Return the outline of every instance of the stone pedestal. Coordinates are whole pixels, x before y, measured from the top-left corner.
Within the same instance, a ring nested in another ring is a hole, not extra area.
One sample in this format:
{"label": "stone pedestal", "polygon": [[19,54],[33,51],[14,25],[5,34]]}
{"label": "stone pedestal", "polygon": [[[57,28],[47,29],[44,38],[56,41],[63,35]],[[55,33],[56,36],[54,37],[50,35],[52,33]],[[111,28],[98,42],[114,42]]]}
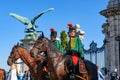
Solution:
{"label": "stone pedestal", "polygon": [[35,40],[31,39],[21,39],[23,40],[19,40],[22,42],[24,46],[23,47],[29,50],[31,50],[34,44]]}

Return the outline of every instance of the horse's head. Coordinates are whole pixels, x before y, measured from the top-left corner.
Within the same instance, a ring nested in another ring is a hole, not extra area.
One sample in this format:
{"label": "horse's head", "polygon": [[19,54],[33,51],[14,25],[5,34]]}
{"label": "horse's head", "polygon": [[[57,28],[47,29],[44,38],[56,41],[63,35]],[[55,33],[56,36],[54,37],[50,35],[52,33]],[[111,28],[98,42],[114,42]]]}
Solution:
{"label": "horse's head", "polygon": [[14,62],[15,64],[15,62],[19,57],[20,59],[20,55],[18,53],[18,47],[20,47],[18,44],[17,45],[13,45],[15,46],[13,47],[9,57],[8,56],[7,64],[11,66]]}
{"label": "horse's head", "polygon": [[41,36],[40,34],[40,36],[36,41],[33,47],[30,52],[31,56],[36,58],[37,59],[41,53],[46,52],[48,44],[48,39],[44,37],[44,36],[43,32]]}

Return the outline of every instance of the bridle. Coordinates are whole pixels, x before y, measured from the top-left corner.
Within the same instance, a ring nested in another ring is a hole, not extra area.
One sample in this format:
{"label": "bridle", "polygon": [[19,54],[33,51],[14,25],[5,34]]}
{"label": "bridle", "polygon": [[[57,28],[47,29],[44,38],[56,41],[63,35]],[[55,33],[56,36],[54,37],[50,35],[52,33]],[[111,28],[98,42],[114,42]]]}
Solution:
{"label": "bridle", "polygon": [[[16,59],[15,56],[18,54],[18,52],[17,53],[15,48],[12,50],[11,55],[9,56],[10,59],[12,59],[12,63],[14,63],[15,64],[15,61]],[[13,55],[12,53],[14,53]],[[15,49],[15,50],[14,50]],[[14,51],[14,52],[13,51]]]}
{"label": "bridle", "polygon": [[[51,50],[47,47],[50,45],[46,43],[48,42],[41,43],[43,44],[40,43],[43,41],[40,42],[39,40],[34,44],[38,43],[36,44],[41,44],[41,45],[42,46],[38,46],[34,45],[34,49],[35,48],[38,50],[37,55],[43,52],[47,53]],[[59,55],[60,54],[56,54],[56,56],[52,57],[48,57],[47,59],[57,58]],[[46,41],[46,40],[47,39],[43,40]],[[40,49],[40,47],[41,47],[41,48]]]}
{"label": "bridle", "polygon": [[[15,59],[16,61],[15,56],[18,54],[20,57],[20,53],[18,49],[19,48],[13,48],[15,49],[11,52],[14,53],[14,55],[10,55],[9,58],[12,58],[12,62],[15,64],[21,64],[25,62],[16,62]],[[35,59],[34,61],[28,62],[31,63],[32,63],[36,61]],[[13,51],[14,51],[15,52],[13,52]]]}

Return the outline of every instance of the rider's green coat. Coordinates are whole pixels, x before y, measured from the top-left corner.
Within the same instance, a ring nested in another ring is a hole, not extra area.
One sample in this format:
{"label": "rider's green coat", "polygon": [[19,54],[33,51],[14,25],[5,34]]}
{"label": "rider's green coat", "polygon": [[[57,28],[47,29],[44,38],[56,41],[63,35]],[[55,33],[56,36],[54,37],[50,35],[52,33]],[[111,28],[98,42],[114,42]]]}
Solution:
{"label": "rider's green coat", "polygon": [[81,52],[80,56],[81,54],[81,57],[85,58],[84,57],[83,47],[81,46],[83,46],[80,38],[78,37],[70,37],[70,39],[68,43],[68,50],[74,50],[79,52],[80,54]]}
{"label": "rider's green coat", "polygon": [[53,42],[53,43],[60,51],[62,54],[64,51],[64,49],[58,40],[51,41]]}

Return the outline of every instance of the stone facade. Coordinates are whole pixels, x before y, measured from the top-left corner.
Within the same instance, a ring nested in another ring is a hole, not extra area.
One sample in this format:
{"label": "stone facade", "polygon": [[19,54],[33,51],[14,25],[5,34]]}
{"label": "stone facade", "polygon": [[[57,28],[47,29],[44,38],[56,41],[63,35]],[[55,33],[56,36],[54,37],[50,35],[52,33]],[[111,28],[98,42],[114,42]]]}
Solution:
{"label": "stone facade", "polygon": [[102,25],[103,31],[102,31],[105,36],[106,43],[105,48],[105,64],[108,70],[112,71],[114,68],[118,68],[119,74],[120,72],[120,54],[119,50],[120,52],[119,48],[120,50],[119,45],[120,47],[119,43],[120,42],[116,40],[116,37],[120,35],[120,0],[109,0],[109,2],[107,8],[107,9],[101,11],[100,14],[106,17],[106,22]]}

